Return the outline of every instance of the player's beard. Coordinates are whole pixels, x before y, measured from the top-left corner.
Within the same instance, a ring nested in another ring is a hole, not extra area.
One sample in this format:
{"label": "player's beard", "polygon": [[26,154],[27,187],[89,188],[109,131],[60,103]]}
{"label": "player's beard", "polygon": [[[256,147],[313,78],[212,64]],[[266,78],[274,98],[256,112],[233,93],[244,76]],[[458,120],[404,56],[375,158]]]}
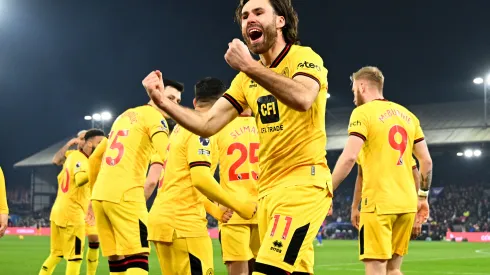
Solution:
{"label": "player's beard", "polygon": [[246,43],[248,47],[251,52],[257,55],[262,54],[268,51],[275,43],[277,39],[277,33],[275,21],[274,19],[269,25],[263,26],[262,42],[258,43],[252,43],[251,39],[247,33],[247,29],[244,34],[243,32],[242,34]]}
{"label": "player's beard", "polygon": [[364,100],[363,100],[359,89],[358,88],[355,92],[356,96],[355,94],[355,104],[356,106],[360,106],[364,104],[365,103]]}

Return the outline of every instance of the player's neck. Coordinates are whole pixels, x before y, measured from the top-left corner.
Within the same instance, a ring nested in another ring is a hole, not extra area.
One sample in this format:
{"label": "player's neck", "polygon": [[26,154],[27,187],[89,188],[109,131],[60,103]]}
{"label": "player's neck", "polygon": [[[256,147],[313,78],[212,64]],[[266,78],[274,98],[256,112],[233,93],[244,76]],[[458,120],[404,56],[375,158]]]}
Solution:
{"label": "player's neck", "polygon": [[383,96],[378,93],[372,93],[374,94],[370,94],[366,96],[365,101],[366,103],[377,100],[381,100],[383,101],[385,100]]}
{"label": "player's neck", "polygon": [[282,37],[283,36],[279,36],[273,46],[266,52],[260,55],[260,59],[262,63],[266,66],[270,66],[272,63],[278,56],[286,46],[287,44]]}
{"label": "player's neck", "polygon": [[208,106],[210,107],[206,106],[201,106],[197,105],[196,107],[195,105],[195,110],[199,112],[205,112],[207,111],[212,107]]}

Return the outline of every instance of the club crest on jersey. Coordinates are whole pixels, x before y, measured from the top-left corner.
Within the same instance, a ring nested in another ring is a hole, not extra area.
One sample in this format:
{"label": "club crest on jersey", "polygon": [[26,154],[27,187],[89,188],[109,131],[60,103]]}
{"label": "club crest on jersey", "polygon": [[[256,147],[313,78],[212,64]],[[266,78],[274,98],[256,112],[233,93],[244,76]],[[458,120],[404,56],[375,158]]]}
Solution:
{"label": "club crest on jersey", "polygon": [[210,142],[210,139],[209,138],[199,137],[199,141],[201,145],[205,146],[209,146]]}
{"label": "club crest on jersey", "polygon": [[282,75],[288,78],[289,78],[289,68],[287,67],[283,69],[285,70],[282,71]]}
{"label": "club crest on jersey", "polygon": [[162,126],[161,129],[165,131],[168,131],[169,129],[168,125],[165,119],[162,119],[161,122]]}

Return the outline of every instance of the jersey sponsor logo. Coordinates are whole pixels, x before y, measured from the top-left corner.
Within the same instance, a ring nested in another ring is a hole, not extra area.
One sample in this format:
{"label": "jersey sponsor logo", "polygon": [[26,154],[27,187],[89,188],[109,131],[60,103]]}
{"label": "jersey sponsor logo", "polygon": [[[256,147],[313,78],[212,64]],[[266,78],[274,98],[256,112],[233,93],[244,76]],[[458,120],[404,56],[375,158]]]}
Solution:
{"label": "jersey sponsor logo", "polygon": [[271,246],[270,250],[278,253],[282,253],[282,251],[283,243],[281,241],[277,240],[276,239],[273,243],[273,246]]}
{"label": "jersey sponsor logo", "polygon": [[279,122],[280,118],[277,99],[274,96],[270,95],[266,95],[268,96],[263,96],[258,98],[257,100],[258,106],[258,111],[262,124],[266,124]]}
{"label": "jersey sponsor logo", "polygon": [[199,137],[199,141],[201,145],[206,147],[209,146],[210,142],[210,139],[209,138]]}
{"label": "jersey sponsor logo", "polygon": [[320,66],[319,66],[315,64],[310,62],[305,61],[303,62],[302,62],[297,65],[297,69],[303,68],[316,69],[317,71],[321,71],[321,70]]}
{"label": "jersey sponsor logo", "polygon": [[198,149],[198,155],[210,156],[210,151],[205,149]]}
{"label": "jersey sponsor logo", "polygon": [[353,127],[360,126],[362,125],[360,121],[358,120],[354,121],[349,124],[349,127]]}
{"label": "jersey sponsor logo", "polygon": [[249,86],[249,88],[257,88],[258,87],[257,83],[253,80],[251,80]]}

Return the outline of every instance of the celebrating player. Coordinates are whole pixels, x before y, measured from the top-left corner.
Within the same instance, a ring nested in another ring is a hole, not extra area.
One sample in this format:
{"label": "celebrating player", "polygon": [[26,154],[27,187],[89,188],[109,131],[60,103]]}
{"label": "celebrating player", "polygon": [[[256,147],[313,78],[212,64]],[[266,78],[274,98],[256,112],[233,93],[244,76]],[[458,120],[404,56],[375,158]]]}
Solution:
{"label": "celebrating player", "polygon": [[[220,185],[228,192],[238,197],[248,197],[247,199],[251,201],[257,201],[258,192],[257,187],[257,181],[259,177],[259,165],[258,161],[259,141],[258,130],[250,109],[246,109],[235,119],[213,137],[217,144],[219,152],[219,171]],[[249,220],[244,219],[239,216],[234,214],[228,222],[219,224],[220,232],[220,239],[222,250],[222,258],[226,265],[230,275],[250,274],[253,269],[254,260],[257,256],[260,244],[257,221],[256,217]]]}
{"label": "celebrating player", "polygon": [[[99,158],[90,158],[91,167],[101,167],[98,175],[94,172],[93,177],[97,176],[92,193],[92,205],[101,244],[102,254],[109,258],[109,264],[110,274],[148,274],[149,267],[148,260],[150,249],[147,239],[147,220],[148,214],[144,192],[144,184],[153,147],[163,160],[165,158],[169,131],[168,126],[161,112],[156,109],[151,101],[147,105],[129,109],[120,115],[113,124],[107,143],[105,154],[99,154]],[[155,83],[163,93],[163,83]],[[102,162],[99,166],[93,162]]]}
{"label": "celebrating player", "polygon": [[76,150],[69,150],[69,148],[75,145],[77,145],[77,150],[80,150],[83,146],[84,141],[84,137],[87,131],[85,130],[81,130],[83,131],[78,132],[77,137],[72,139],[65,144],[54,156],[52,160],[52,163],[58,166],[62,166],[64,163],[66,159],[69,154],[75,151]]}
{"label": "celebrating player", "polygon": [[[163,160],[160,159],[158,153],[154,152],[151,158],[150,166],[144,188],[145,196],[146,200],[148,200],[154,191],[160,179],[162,172]],[[165,87],[164,90],[164,97],[177,104],[180,104],[181,100],[181,94],[184,90],[184,86],[183,84],[169,79],[165,79],[164,82]],[[175,123],[166,113],[162,113],[167,122],[170,134],[172,132],[175,125]]]}
{"label": "celebrating player", "polygon": [[374,67],[364,67],[352,75],[354,99],[356,106],[351,116],[348,129],[349,135],[346,145],[336,164],[333,174],[333,184],[334,190],[344,180],[351,170],[358,157],[361,169],[359,173],[362,177],[361,206],[359,225],[359,255],[365,266],[366,274],[401,274],[400,270],[403,256],[407,253],[412,230],[418,206],[414,178],[412,174],[412,151],[419,162],[422,179],[419,193],[419,201],[423,206],[420,210],[428,209],[427,196],[432,179],[432,162],[419,121],[415,115],[401,105],[385,100],[383,96],[384,77],[379,69]]}
{"label": "celebrating player", "polygon": [[0,239],[5,234],[8,224],[8,218],[9,210],[7,202],[5,178],[2,170],[0,166]]}
{"label": "celebrating player", "polygon": [[[241,26],[242,34],[246,44],[236,38],[231,42],[224,58],[230,66],[240,72],[233,81],[228,91],[207,112],[197,112],[177,105],[162,97],[161,90],[146,87],[147,92],[157,105],[175,119],[177,123],[190,131],[203,137],[208,137],[214,135],[246,109],[250,107],[255,115],[261,142],[259,153],[260,177],[258,182],[259,196],[258,221],[261,245],[254,269],[256,274],[284,274],[295,272],[313,273],[313,241],[324,218],[331,204],[331,174],[326,162],[324,151],[318,148],[324,148],[326,143],[325,114],[327,95],[327,71],[324,67],[322,58],[310,48],[296,45],[298,20],[290,0],[242,0],[237,9],[236,16]],[[260,55],[260,63],[253,59],[250,52]],[[156,71],[149,75],[157,75]]]}
{"label": "celebrating player", "polygon": [[66,274],[79,274],[85,241],[85,216],[89,202],[90,192],[88,184],[89,179],[88,174],[88,158],[94,151],[96,147],[104,137],[104,132],[97,129],[91,129],[85,133],[83,145],[81,149],[68,155],[63,167],[64,168],[58,180],[59,187],[56,202],[52,209],[51,218],[51,251],[49,256],[43,264],[39,274],[52,274],[56,266],[61,260],[62,256],[67,261]]}
{"label": "celebrating player", "polygon": [[[224,193],[213,176],[218,160],[218,153],[214,139],[200,137],[180,127],[176,126],[170,138],[168,156],[164,163],[164,177],[161,182],[158,193],[149,215],[149,240],[154,242],[163,274],[192,274],[196,272],[200,274],[213,274],[213,252],[211,240],[208,234],[205,211],[220,221],[227,217],[226,209],[222,211],[202,194],[208,193],[209,186],[220,190],[213,192]],[[197,111],[203,112],[209,109],[221,97],[225,90],[223,83],[219,80],[214,78],[206,78],[196,83],[194,104]],[[233,204],[241,215],[252,217],[255,207],[254,203],[246,205],[234,200]],[[227,202],[233,201],[227,196]]]}

